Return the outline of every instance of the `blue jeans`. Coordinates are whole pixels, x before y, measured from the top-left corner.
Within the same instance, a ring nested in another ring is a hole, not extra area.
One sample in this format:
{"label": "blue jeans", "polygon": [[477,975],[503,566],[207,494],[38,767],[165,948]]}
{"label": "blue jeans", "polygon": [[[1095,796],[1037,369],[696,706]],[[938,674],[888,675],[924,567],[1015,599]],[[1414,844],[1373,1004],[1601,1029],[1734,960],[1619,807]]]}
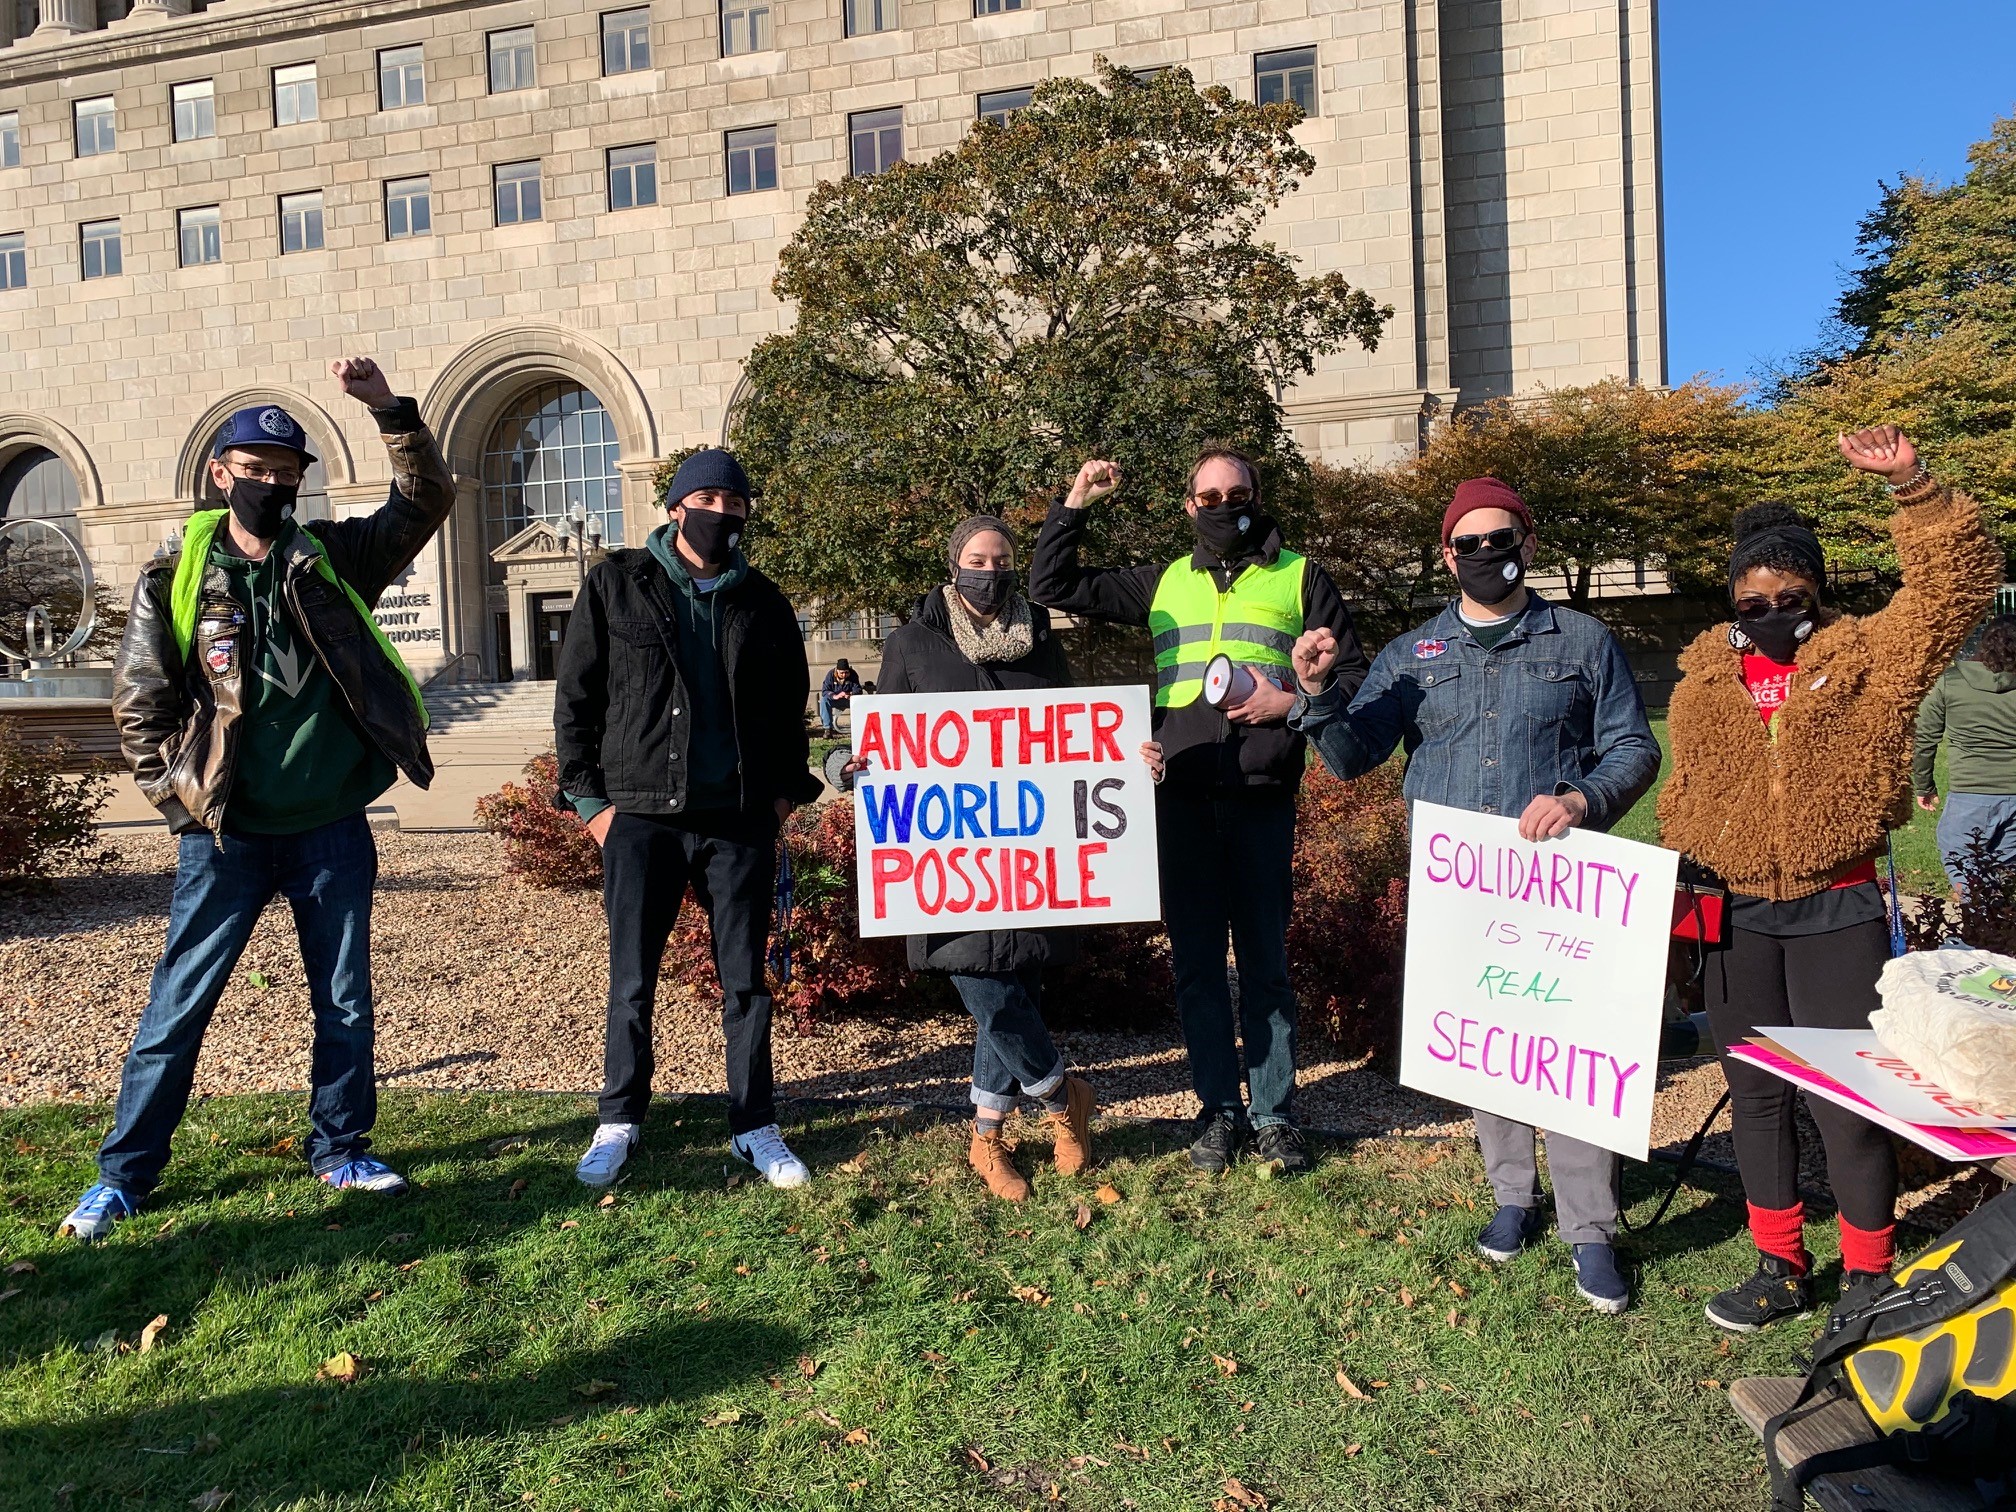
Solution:
{"label": "blue jeans", "polygon": [[124,1067],[112,1131],[98,1152],[101,1180],[138,1198],[153,1190],[168,1159],[172,1135],[186,1109],[203,1035],[260,914],[276,893],[287,898],[293,913],[314,1016],[308,1161],[317,1174],[342,1165],[368,1149],[376,1112],[373,1054],[374,1023],[369,970],[369,922],[378,860],[367,820],[361,813],[293,836],[194,832],[182,836],[165,946]]}
{"label": "blue jeans", "polygon": [[1935,833],[1946,871],[1957,890],[1964,884],[1959,868],[1969,860],[1971,846],[1977,839],[1986,846],[1990,858],[2005,868],[2016,868],[2016,795],[1985,794],[1952,792],[1945,797]]}
{"label": "blue jeans", "polygon": [[970,1100],[978,1108],[1005,1113],[1018,1107],[1018,1092],[1037,1099],[1053,1096],[1065,1079],[1065,1065],[1040,1015],[1041,966],[1029,966],[1015,972],[953,974],[951,980],[976,1024],[974,1063]]}

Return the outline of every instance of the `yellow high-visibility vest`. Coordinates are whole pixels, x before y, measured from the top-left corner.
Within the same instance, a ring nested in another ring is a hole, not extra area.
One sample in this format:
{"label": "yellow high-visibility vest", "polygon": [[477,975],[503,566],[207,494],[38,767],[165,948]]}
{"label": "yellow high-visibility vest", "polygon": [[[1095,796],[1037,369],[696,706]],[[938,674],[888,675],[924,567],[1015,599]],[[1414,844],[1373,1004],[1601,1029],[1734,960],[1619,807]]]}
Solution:
{"label": "yellow high-visibility vest", "polygon": [[1188,556],[1171,563],[1160,578],[1148,613],[1157,675],[1154,703],[1158,707],[1185,707],[1200,697],[1205,669],[1214,656],[1222,652],[1237,664],[1290,668],[1292,647],[1304,628],[1303,592],[1306,558],[1283,549],[1272,564],[1248,564],[1226,591],[1220,593],[1211,573],[1194,567]]}

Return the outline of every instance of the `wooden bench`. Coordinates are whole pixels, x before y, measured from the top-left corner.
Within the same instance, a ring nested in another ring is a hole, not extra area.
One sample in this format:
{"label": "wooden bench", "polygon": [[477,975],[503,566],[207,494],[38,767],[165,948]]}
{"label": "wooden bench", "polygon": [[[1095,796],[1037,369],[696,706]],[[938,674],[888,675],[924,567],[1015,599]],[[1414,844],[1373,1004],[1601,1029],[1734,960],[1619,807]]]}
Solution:
{"label": "wooden bench", "polygon": [[[1988,1505],[1968,1482],[1935,1480],[1884,1467],[1818,1476],[1806,1489],[1808,1497],[1826,1512],[1984,1512]],[[1857,1405],[1846,1399],[1829,1403],[1789,1425],[1779,1439],[1780,1453],[1788,1467],[1822,1451],[1869,1442],[1878,1436]],[[1750,1377],[1736,1380],[1730,1390],[1731,1403],[1740,1419],[1761,1437],[1765,1422],[1791,1406],[1802,1383],[1797,1377]]]}

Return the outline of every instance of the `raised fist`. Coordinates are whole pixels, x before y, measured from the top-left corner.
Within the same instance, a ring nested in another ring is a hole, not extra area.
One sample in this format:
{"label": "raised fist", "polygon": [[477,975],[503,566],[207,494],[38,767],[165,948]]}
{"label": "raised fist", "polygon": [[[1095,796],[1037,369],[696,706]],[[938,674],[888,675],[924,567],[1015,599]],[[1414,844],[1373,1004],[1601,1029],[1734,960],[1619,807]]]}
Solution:
{"label": "raised fist", "polygon": [[395,402],[395,396],[386,377],[374,359],[367,357],[352,357],[333,360],[329,370],[346,394],[371,408],[387,408]]}
{"label": "raised fist", "polygon": [[1291,661],[1297,678],[1306,693],[1314,695],[1323,691],[1329,681],[1339,650],[1336,635],[1329,627],[1319,626],[1303,632],[1291,650]]}
{"label": "raised fist", "polygon": [[1883,425],[1837,436],[1837,443],[1845,459],[1855,469],[1884,476],[1893,484],[1903,485],[1914,475],[1918,464],[1918,456],[1914,446],[1897,426]]}
{"label": "raised fist", "polygon": [[1095,459],[1086,461],[1081,467],[1065,501],[1068,508],[1082,509],[1117,489],[1123,481],[1121,469],[1112,462]]}

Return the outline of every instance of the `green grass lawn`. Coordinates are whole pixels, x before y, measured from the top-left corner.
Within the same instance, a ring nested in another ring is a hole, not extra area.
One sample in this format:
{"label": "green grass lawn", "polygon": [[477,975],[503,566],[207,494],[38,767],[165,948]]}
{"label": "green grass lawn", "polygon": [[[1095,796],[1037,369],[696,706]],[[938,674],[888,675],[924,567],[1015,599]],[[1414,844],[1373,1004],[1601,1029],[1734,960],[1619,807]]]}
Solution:
{"label": "green grass lawn", "polygon": [[[818,1178],[797,1194],[729,1180],[718,1103],[666,1100],[614,1201],[604,1205],[570,1174],[593,1121],[587,1098],[396,1093],[385,1098],[379,1149],[419,1183],[405,1199],[335,1194],[308,1179],[291,1144],[303,1115],[299,1097],[218,1098],[191,1112],[158,1203],[97,1248],[48,1237],[87,1176],[105,1108],[47,1105],[0,1115],[0,1420],[0,1504],[10,1507],[184,1507],[214,1488],[237,1509],[273,1507],[804,1508],[1209,1508],[1233,1476],[1283,1509],[1752,1507],[1761,1504],[1761,1459],[1721,1389],[1736,1375],[1787,1372],[1815,1324],[1727,1342],[1700,1317],[1703,1296],[1750,1269],[1739,1199],[1690,1189],[1667,1224],[1628,1245],[1639,1302],[1625,1318],[1598,1318],[1581,1304],[1556,1241],[1495,1272],[1471,1250],[1489,1200],[1468,1144],[1392,1142],[1330,1148],[1312,1178],[1271,1182],[1250,1166],[1215,1180],[1192,1173],[1170,1132],[1138,1125],[1104,1137],[1105,1168],[1073,1181],[1045,1171],[1025,1208],[990,1203],[963,1168],[963,1131],[923,1115],[821,1112],[787,1129]],[[1631,1165],[1626,1196],[1645,1215],[1666,1173]],[[354,1384],[316,1379],[319,1365],[345,1351],[364,1365]],[[150,1352],[132,1346],[158,1314],[169,1320]],[[1815,1250],[1831,1253],[1832,1226],[1814,1227]]]}
{"label": "green grass lawn", "polygon": [[[1914,808],[1911,825],[1893,836],[1900,884],[1907,894],[1950,895],[1950,886],[1940,863],[1935,834],[1937,815]],[[1655,803],[1671,768],[1671,750],[1664,713],[1654,715],[1650,723],[1663,751],[1659,781],[1614,828],[1613,833],[1648,843],[1658,843]],[[1943,794],[1947,786],[1947,752],[1943,743],[1937,756],[1936,779]],[[1884,865],[1879,859],[1879,874]]]}

